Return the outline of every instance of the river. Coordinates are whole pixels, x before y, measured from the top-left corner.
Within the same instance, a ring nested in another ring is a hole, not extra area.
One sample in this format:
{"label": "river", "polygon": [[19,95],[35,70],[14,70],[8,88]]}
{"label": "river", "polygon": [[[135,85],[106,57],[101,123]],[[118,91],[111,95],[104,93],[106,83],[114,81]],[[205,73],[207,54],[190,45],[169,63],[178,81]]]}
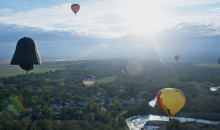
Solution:
{"label": "river", "polygon": [[218,87],[212,87],[211,86],[210,91],[218,91],[216,90],[220,89],[220,86],[216,86]]}
{"label": "river", "polygon": [[[150,115],[138,116],[133,116],[126,119],[126,122],[130,130],[139,130],[144,127],[144,126],[146,122],[154,120],[159,121],[169,121],[169,117],[168,116],[154,115],[148,114]],[[212,121],[200,119],[191,118],[179,117],[173,117],[171,118],[177,119],[181,122],[187,122],[185,121],[196,122],[203,123],[212,124],[216,124],[220,123],[219,121]]]}

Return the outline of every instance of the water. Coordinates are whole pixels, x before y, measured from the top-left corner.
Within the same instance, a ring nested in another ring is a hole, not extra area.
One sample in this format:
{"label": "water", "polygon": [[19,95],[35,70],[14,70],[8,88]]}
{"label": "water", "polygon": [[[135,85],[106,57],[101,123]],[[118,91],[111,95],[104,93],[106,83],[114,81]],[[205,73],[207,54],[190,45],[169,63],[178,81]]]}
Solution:
{"label": "water", "polygon": [[216,86],[218,87],[212,87],[211,86],[210,91],[217,91],[220,87],[220,86]]}
{"label": "water", "polygon": [[[136,116],[130,117],[126,119],[126,122],[130,130],[140,130],[143,126],[144,128],[145,123],[148,121],[156,120],[161,121],[169,121],[169,118],[171,117],[166,116],[154,115],[148,114],[150,115],[140,116]],[[187,122],[185,121],[196,122],[203,123],[212,124],[216,124],[220,123],[220,121],[213,121],[198,119],[193,118],[177,117],[173,117],[171,118],[177,119],[181,122]]]}

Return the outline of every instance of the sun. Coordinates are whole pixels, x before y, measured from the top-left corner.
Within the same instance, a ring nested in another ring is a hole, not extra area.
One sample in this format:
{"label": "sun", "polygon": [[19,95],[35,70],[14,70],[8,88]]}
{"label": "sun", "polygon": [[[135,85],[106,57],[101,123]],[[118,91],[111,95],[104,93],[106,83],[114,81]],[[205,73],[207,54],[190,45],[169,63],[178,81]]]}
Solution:
{"label": "sun", "polygon": [[120,17],[122,17],[125,22],[124,23],[131,31],[132,32],[138,35],[152,35],[158,33],[167,27],[167,22],[165,13],[162,9],[162,8],[158,2],[157,3],[152,1],[142,0],[139,0],[129,3],[119,10]]}

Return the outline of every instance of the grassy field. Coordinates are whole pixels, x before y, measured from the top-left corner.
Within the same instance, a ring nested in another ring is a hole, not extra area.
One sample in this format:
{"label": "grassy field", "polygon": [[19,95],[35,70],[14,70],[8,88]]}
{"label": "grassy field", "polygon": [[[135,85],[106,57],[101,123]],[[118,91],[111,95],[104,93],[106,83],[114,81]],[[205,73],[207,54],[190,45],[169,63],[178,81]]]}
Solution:
{"label": "grassy field", "polygon": [[100,79],[95,82],[99,83],[110,83],[115,81],[116,77],[116,75],[108,77],[107,77]]}
{"label": "grassy field", "polygon": [[200,64],[195,64],[192,66],[205,67],[209,67],[220,68],[220,64],[214,63],[198,63]]}
{"label": "grassy field", "polygon": [[[18,65],[0,65],[0,76],[2,77],[6,77],[19,75],[26,74],[26,71],[21,69]],[[63,68],[53,67],[48,67],[44,65],[43,66],[39,65],[35,65],[33,70],[28,73],[30,73],[34,72],[35,73],[44,73],[50,71],[60,70]]]}

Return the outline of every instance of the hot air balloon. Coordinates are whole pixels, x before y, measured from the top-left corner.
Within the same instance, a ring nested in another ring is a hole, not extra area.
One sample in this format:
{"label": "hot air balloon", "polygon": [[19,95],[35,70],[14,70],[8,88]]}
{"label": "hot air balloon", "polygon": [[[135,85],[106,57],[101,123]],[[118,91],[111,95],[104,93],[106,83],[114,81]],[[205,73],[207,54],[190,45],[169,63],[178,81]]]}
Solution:
{"label": "hot air balloon", "polygon": [[220,65],[220,59],[219,57],[218,62]]}
{"label": "hot air balloon", "polygon": [[181,110],[185,104],[185,97],[183,93],[179,90],[174,88],[167,88],[160,90],[158,94],[157,95],[157,102],[164,112],[169,116],[173,116]]}
{"label": "hot air balloon", "polygon": [[75,14],[76,16],[76,14],[79,10],[80,9],[80,5],[76,4],[72,4],[71,7],[72,10]]}
{"label": "hot air balloon", "polygon": [[180,57],[177,55],[174,57],[176,61],[178,61]]}
{"label": "hot air balloon", "polygon": [[41,64],[41,60],[38,52],[37,47],[35,43],[32,39],[28,37],[23,37],[25,38],[21,38],[17,43],[16,49],[12,59],[11,61],[11,65],[18,65],[23,69],[27,71],[27,73],[34,68],[33,65],[34,64]]}
{"label": "hot air balloon", "polygon": [[92,86],[95,82],[95,77],[91,75],[86,75],[85,77],[84,75],[83,81],[84,85],[86,85],[88,87]]}

